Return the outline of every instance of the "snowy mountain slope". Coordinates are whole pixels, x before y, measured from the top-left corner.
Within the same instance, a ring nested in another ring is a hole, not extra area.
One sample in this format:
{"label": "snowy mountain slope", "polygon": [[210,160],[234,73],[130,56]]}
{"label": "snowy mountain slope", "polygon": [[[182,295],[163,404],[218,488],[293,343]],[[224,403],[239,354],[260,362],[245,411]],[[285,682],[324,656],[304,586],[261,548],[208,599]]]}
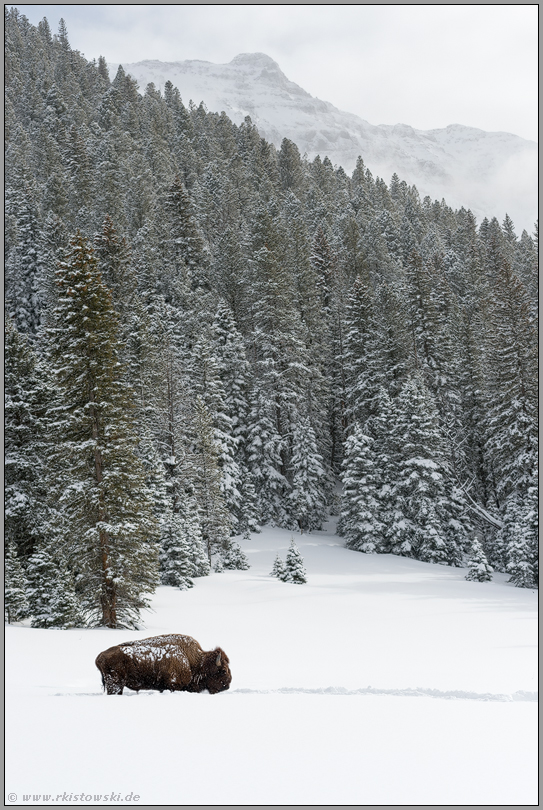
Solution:
{"label": "snowy mountain slope", "polygon": [[[451,207],[470,207],[478,218],[496,216],[502,221],[506,211],[513,218],[519,234],[524,227],[531,233],[537,216],[537,144],[509,133],[485,131],[457,124],[441,129],[422,131],[403,124],[375,126],[355,115],[339,110],[330,103],[315,98],[286,77],[274,60],[262,53],[237,55],[228,65],[194,60],[167,63],[154,60],[122,65],[138,82],[142,92],[149,81],[162,90],[167,79],[179,88],[184,103],[203,101],[210,111],[223,111],[238,125],[248,114],[264,137],[279,147],[284,136],[294,141],[309,158],[328,156],[332,162],[351,172],[359,154],[372,172],[389,182],[394,172],[410,184],[416,185],[422,197],[427,195],[440,200],[444,197]],[[114,76],[118,66],[110,65],[110,73]]]}
{"label": "snowy mountain slope", "polygon": [[[140,631],[106,629],[40,630],[21,625],[6,627],[6,729],[7,735],[6,788],[10,793],[61,796],[61,800],[40,803],[74,804],[69,795],[89,795],[84,804],[110,804],[97,796],[137,794],[144,805],[320,805],[529,805],[537,802],[537,593],[509,585],[505,574],[495,574],[492,583],[466,582],[464,570],[387,555],[367,555],[344,549],[331,520],[324,531],[295,536],[307,571],[307,585],[286,584],[268,576],[277,551],[284,560],[292,533],[268,527],[248,540],[239,539],[252,564],[248,571],[230,571],[196,579],[193,590],[159,587]],[[208,650],[220,644],[230,657],[233,679],[230,691],[216,695],[125,691],[123,697],[104,696],[94,661],[97,653],[118,642],[169,632],[192,634]]]}

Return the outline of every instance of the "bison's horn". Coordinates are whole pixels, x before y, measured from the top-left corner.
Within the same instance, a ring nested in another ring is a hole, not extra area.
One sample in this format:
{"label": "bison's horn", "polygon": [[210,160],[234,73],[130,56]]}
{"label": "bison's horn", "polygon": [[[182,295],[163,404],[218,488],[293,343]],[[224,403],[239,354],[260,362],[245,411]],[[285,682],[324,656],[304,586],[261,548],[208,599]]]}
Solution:
{"label": "bison's horn", "polygon": [[216,659],[216,665],[218,668],[221,664],[221,653],[219,652]]}

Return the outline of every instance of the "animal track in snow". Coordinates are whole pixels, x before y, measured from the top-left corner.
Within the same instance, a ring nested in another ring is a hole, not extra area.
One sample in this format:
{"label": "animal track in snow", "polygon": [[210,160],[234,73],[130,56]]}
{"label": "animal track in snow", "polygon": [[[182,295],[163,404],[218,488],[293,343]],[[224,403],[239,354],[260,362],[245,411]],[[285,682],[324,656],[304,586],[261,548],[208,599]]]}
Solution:
{"label": "animal track in snow", "polygon": [[444,691],[428,688],[382,689],[369,686],[365,688],[351,689],[330,686],[317,688],[291,687],[284,687],[277,689],[255,689],[243,688],[230,690],[228,694],[313,694],[336,695],[376,695],[410,697],[428,697],[444,699],[456,699],[506,702],[521,701],[538,702],[538,692],[518,691],[512,694],[498,693],[480,693],[463,690],[450,690]]}

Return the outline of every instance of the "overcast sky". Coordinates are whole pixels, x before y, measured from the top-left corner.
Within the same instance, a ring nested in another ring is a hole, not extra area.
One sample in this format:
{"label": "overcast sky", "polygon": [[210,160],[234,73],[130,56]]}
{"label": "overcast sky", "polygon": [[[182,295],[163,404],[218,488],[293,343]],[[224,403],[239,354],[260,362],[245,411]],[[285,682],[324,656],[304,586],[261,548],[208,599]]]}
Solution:
{"label": "overcast sky", "polygon": [[16,6],[35,25],[46,15],[54,33],[62,16],[66,23],[71,46],[90,59],[103,55],[109,63],[130,63],[149,58],[172,62],[195,58],[223,64],[241,52],[264,52],[276,60],[287,77],[313,95],[376,124],[405,123],[419,129],[430,129],[458,123],[491,131],[506,131],[537,141],[538,6],[534,4],[514,5],[247,5],[20,5]]}

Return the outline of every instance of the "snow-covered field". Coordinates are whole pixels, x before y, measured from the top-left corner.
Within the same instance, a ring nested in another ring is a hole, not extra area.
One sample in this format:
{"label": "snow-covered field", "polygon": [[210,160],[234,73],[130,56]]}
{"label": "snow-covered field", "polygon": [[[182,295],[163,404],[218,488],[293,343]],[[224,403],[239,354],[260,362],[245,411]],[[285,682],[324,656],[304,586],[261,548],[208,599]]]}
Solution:
{"label": "snow-covered field", "polygon": [[[384,555],[365,555],[344,549],[331,521],[326,531],[295,537],[309,573],[307,585],[285,584],[268,576],[278,549],[284,559],[292,533],[269,528],[242,544],[253,566],[246,572],[229,571],[198,580],[190,592],[160,587],[142,631],[82,630],[61,631],[7,627],[7,737],[6,804],[13,806],[53,804],[230,805],[362,804],[537,805],[537,722],[536,593],[511,587],[499,573],[491,583],[465,582],[465,571]],[[219,644],[230,657],[233,679],[230,691],[216,695],[126,691],[122,697],[104,695],[94,660],[98,652],[117,642],[170,632],[192,635],[208,650]]]}

